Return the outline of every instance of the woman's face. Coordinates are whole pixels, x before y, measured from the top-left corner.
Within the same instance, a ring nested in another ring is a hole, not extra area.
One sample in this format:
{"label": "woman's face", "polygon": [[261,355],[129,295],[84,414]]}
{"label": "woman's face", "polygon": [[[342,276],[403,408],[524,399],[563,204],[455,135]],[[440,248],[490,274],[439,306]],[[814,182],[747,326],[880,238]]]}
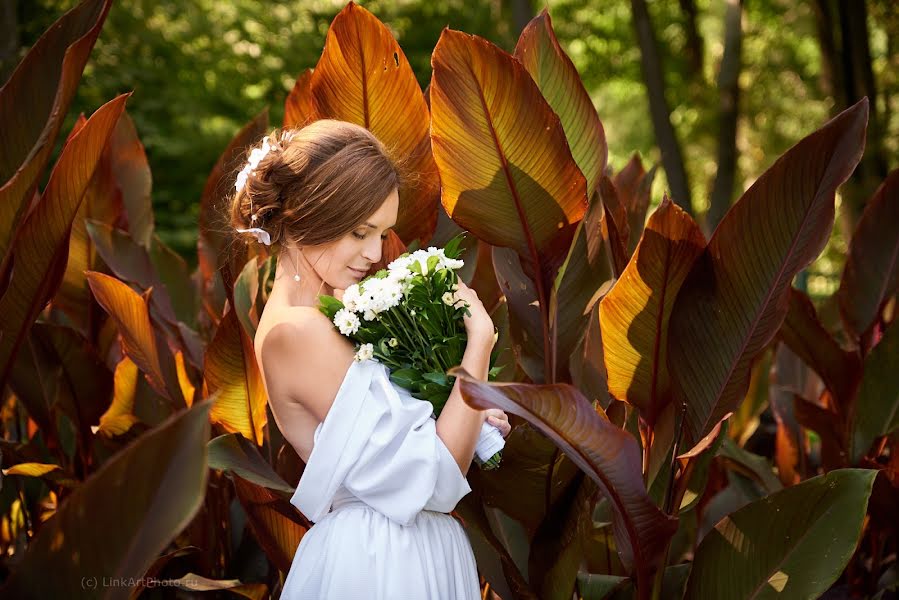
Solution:
{"label": "woman's face", "polygon": [[342,238],[337,241],[304,250],[304,254],[322,280],[332,288],[343,290],[364,278],[372,265],[381,259],[382,242],[387,236],[387,230],[396,225],[399,203],[398,192],[395,188],[378,209],[364,223]]}

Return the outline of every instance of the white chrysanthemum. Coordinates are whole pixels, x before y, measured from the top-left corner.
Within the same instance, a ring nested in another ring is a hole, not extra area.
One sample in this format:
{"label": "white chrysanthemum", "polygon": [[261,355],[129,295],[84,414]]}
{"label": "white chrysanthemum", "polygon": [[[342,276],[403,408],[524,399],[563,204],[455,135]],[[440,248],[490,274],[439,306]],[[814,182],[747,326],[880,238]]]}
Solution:
{"label": "white chrysanthemum", "polygon": [[360,325],[360,321],[357,315],[349,310],[345,308],[339,310],[335,315],[333,321],[343,335],[349,336],[356,333]]}
{"label": "white chrysanthemum", "polygon": [[398,305],[404,296],[404,287],[402,283],[391,279],[383,279],[382,290],[385,309],[386,310]]}
{"label": "white chrysanthemum", "polygon": [[356,361],[360,361],[368,360],[373,358],[373,344],[369,343],[361,345],[356,353],[354,357]]}
{"label": "white chrysanthemum", "polygon": [[391,347],[396,347],[398,344],[398,339],[392,336],[388,342],[388,345]]}
{"label": "white chrysanthemum", "polygon": [[370,310],[366,310],[363,314],[363,318],[368,321],[374,321],[377,316],[377,315],[374,311]]}
{"label": "white chrysanthemum", "polygon": [[357,311],[358,309],[357,303],[360,297],[359,287],[358,284],[353,284],[346,289],[342,298],[342,302],[347,309],[351,311]]}
{"label": "white chrysanthemum", "polygon": [[455,300],[452,293],[448,291],[443,294],[441,300],[442,298],[443,303],[449,306],[451,306],[454,304]]}

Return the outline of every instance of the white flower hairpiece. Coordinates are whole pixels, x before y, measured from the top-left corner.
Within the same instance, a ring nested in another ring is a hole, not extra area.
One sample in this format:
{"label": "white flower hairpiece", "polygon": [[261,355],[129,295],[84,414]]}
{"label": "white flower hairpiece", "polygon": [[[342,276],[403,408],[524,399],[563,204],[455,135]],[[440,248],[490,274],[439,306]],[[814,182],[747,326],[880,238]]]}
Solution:
{"label": "white flower hairpiece", "polygon": [[271,245],[271,239],[269,233],[262,228],[254,227],[255,228],[241,229],[239,228],[235,230],[240,233],[252,233],[256,237],[257,241],[266,245]]}
{"label": "white flower hairpiece", "polygon": [[[238,192],[245,187],[249,175],[254,174],[259,163],[274,147],[269,142],[269,136],[265,136],[262,141],[262,147],[251,150],[247,165],[238,173],[235,183],[235,188]],[[266,245],[271,245],[271,238],[269,233],[260,227],[253,227],[244,229],[238,228],[235,230],[239,233],[251,233],[256,237],[257,241]],[[251,220],[254,224],[258,218],[253,209],[252,200],[250,196],[250,208]],[[281,136],[281,142],[286,142],[290,140],[294,132],[287,132]]]}

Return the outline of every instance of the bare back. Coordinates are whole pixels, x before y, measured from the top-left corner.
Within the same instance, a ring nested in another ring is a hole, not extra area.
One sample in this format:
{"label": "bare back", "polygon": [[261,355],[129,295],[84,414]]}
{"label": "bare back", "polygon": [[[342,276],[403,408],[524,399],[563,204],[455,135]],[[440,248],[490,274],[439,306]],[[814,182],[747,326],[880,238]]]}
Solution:
{"label": "bare back", "polygon": [[337,332],[328,318],[313,307],[299,306],[295,307],[265,307],[254,339],[254,349],[275,422],[286,439],[295,449],[303,461],[307,462],[312,450],[314,431],[327,414],[353,360],[353,345]]}

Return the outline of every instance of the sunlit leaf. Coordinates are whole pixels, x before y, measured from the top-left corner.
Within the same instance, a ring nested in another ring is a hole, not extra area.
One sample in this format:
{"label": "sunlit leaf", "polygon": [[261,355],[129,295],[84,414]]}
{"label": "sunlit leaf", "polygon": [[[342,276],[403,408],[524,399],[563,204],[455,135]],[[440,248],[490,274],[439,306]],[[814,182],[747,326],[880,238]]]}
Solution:
{"label": "sunlit leaf", "polygon": [[[609,292],[600,302],[599,313],[609,390],[616,398],[638,407],[642,417],[651,428],[672,397],[670,379],[667,363],[668,324],[676,296],[694,261],[704,248],[705,239],[700,229],[688,214],[666,197],[650,218],[635,252],[621,276]],[[697,355],[693,360],[702,361]]]}
{"label": "sunlit leaf", "polygon": [[[88,272],[86,275],[93,294],[99,303],[115,321],[122,337],[125,352],[146,375],[149,382],[157,392],[179,405],[183,402],[175,371],[173,358],[167,346],[160,347],[150,320],[147,302],[126,284],[113,277],[97,272]],[[170,363],[164,366],[163,361]]]}
{"label": "sunlit leaf", "polygon": [[242,330],[234,310],[229,310],[219,324],[214,337],[207,350],[205,362],[204,377],[210,393],[218,393],[210,415],[213,423],[220,425],[227,431],[238,433],[261,446],[263,442],[264,427],[267,421],[267,397],[257,363],[252,341]]}
{"label": "sunlit leaf", "polygon": [[286,98],[283,127],[288,128],[302,127],[314,119],[314,108],[310,91],[311,78],[313,69],[309,68],[303,70],[297,78],[293,88]]}
{"label": "sunlit leaf", "polygon": [[329,28],[323,52],[310,78],[309,87],[316,118],[338,119],[366,127],[388,148],[394,161],[404,165],[404,170],[413,176],[404,181],[399,191],[400,203],[396,232],[407,243],[417,238],[422,244],[430,238],[436,225],[440,181],[430,148],[428,108],[414,73],[405,55],[388,28],[366,9],[350,1],[334,19]]}
{"label": "sunlit leaf", "polygon": [[454,221],[480,239],[492,245],[512,248],[519,254],[525,274],[535,282],[542,313],[546,314],[552,280],[567,255],[577,222],[584,216],[587,207],[586,182],[572,157],[559,119],[544,99],[531,77],[516,59],[484,39],[445,28],[432,55],[431,108],[431,137],[435,160],[440,171],[443,206]]}
{"label": "sunlit leaf", "polygon": [[553,30],[550,16],[545,8],[522,31],[513,54],[533,78],[543,96],[558,116],[564,130],[572,156],[586,179],[587,198],[591,197],[606,166],[608,153],[604,129],[576,68],[559,43]]}

